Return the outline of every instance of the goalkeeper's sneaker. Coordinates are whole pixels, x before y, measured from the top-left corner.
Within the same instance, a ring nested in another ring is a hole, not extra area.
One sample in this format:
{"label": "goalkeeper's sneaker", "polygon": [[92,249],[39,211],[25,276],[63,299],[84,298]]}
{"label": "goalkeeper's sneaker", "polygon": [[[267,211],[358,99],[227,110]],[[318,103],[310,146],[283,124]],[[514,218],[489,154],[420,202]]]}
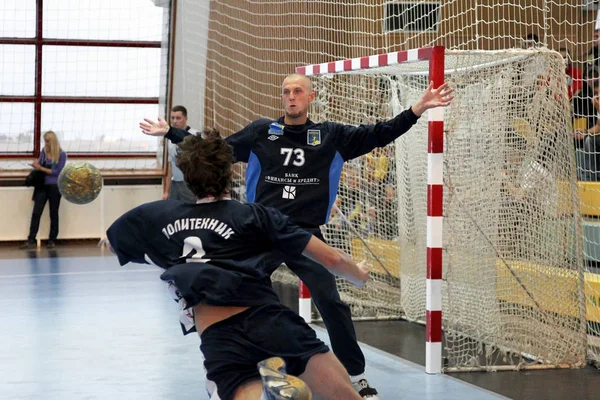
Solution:
{"label": "goalkeeper's sneaker", "polygon": [[263,387],[263,400],[312,400],[311,391],[304,381],[294,376],[287,375],[284,360],[278,357],[274,357],[261,361],[258,365],[258,369],[262,379]]}
{"label": "goalkeeper's sneaker", "polygon": [[377,390],[369,385],[368,381],[366,379],[362,379],[352,384],[354,388],[359,394],[363,399],[374,400],[380,400]]}

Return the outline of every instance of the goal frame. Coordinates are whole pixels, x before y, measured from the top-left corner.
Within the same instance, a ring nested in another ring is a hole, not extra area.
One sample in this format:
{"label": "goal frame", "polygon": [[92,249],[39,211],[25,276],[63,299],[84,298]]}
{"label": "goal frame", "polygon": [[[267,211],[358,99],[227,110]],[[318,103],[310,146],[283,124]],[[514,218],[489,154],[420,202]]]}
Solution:
{"label": "goal frame", "polygon": [[[437,107],[428,110],[428,151],[427,174],[427,215],[426,230],[427,252],[426,287],[426,352],[425,369],[427,374],[438,374],[442,372],[442,257],[443,235],[443,200],[444,196],[443,181],[444,117],[444,107]],[[400,51],[296,67],[296,73],[309,77],[320,75],[358,71],[407,63],[428,61],[429,67],[428,77],[435,90],[444,83],[446,49],[442,46],[432,46]],[[299,306],[300,314],[307,322],[311,322],[310,294],[305,285],[299,281]]]}

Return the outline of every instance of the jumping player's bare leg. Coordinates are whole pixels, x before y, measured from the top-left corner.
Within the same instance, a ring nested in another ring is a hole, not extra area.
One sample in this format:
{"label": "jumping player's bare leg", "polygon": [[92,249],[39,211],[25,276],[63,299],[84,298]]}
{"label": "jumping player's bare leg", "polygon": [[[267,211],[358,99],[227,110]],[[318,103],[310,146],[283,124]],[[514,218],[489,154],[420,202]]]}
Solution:
{"label": "jumping player's bare leg", "polygon": [[297,377],[286,374],[285,363],[280,357],[273,357],[258,363],[258,370],[263,380],[254,380],[241,385],[236,391],[234,400],[312,400],[311,392],[306,383]]}
{"label": "jumping player's bare leg", "polygon": [[254,380],[239,386],[235,394],[234,400],[262,400],[263,388],[261,380]]}
{"label": "jumping player's bare leg", "polygon": [[325,353],[317,354],[310,358],[305,371],[300,377],[310,387],[315,399],[340,400],[362,400],[361,396],[356,392],[351,383],[348,375],[345,369],[338,359],[331,352]]}

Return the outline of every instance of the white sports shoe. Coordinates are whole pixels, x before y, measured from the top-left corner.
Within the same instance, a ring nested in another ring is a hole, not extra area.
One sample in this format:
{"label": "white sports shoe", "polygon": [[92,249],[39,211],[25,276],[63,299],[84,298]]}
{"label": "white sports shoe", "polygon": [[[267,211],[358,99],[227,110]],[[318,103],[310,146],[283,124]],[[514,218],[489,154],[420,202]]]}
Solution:
{"label": "white sports shoe", "polygon": [[366,379],[362,379],[352,384],[354,388],[359,394],[363,399],[374,400],[380,400],[377,390],[369,385],[368,381]]}

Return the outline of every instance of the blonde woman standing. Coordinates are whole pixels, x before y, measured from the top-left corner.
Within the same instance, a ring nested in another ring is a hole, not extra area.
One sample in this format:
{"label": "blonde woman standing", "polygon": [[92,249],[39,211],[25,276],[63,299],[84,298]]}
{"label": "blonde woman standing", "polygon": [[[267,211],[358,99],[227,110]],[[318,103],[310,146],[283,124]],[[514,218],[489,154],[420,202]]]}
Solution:
{"label": "blonde woman standing", "polygon": [[33,196],[34,204],[30,226],[30,230],[27,242],[21,246],[22,249],[33,248],[36,246],[36,237],[39,227],[40,219],[44,209],[46,202],[49,202],[50,212],[50,231],[46,247],[53,248],[58,235],[59,227],[59,208],[61,195],[58,189],[57,182],[58,176],[66,164],[67,155],[61,148],[56,134],[52,131],[48,131],[43,136],[45,144],[41,152],[38,160],[34,160],[32,165],[34,169],[44,172],[46,174],[43,187],[35,187]]}

